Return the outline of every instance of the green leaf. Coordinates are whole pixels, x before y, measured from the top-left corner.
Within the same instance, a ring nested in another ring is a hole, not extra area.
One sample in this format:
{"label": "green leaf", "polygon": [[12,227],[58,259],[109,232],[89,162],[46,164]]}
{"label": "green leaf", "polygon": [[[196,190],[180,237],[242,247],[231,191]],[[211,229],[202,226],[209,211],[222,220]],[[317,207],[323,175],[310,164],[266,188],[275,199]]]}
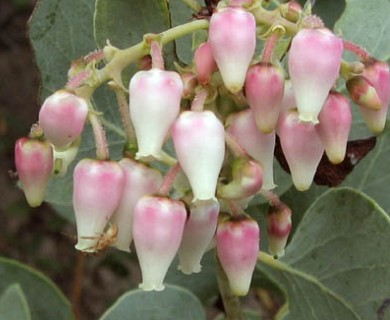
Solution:
{"label": "green leaf", "polygon": [[376,318],[378,311],[385,304],[390,294],[390,252],[387,247],[390,240],[390,219],[380,207],[371,199],[356,190],[344,188],[330,190],[315,201],[304,216],[292,241],[286,251],[286,256],[278,261],[264,254],[256,269],[265,273],[269,278],[277,283],[287,296],[287,302],[279,313],[279,319],[343,319],[355,319],[370,320]]}
{"label": "green leaf", "polygon": [[390,151],[390,130],[388,129],[378,137],[374,149],[363,159],[358,163],[352,172],[343,183],[343,185],[353,187],[367,194],[375,199],[378,203],[386,212],[390,213],[390,198],[388,193],[388,189],[390,184],[390,174],[388,169],[389,165]]}
{"label": "green leaf", "polygon": [[171,320],[175,319],[198,320],[206,319],[205,313],[201,304],[197,298],[187,290],[178,286],[167,285],[164,291],[158,292],[147,292],[140,290],[132,290],[121,296],[114,305],[107,310],[100,320],[123,320],[127,319],[138,320]]}
{"label": "green leaf", "polygon": [[375,57],[382,60],[387,60],[390,56],[390,23],[388,18],[390,14],[390,4],[389,0],[378,0],[374,1],[358,0],[346,0],[346,7],[344,12],[334,27],[335,32],[344,38],[357,44],[365,48]]}
{"label": "green leaf", "polygon": [[202,268],[202,272],[195,274],[187,275],[177,270],[178,262],[178,258],[173,262],[166,277],[166,282],[172,284],[184,287],[189,290],[199,298],[203,302],[214,296],[216,296],[219,292],[217,280],[216,275],[216,264],[214,256],[214,250],[211,250],[205,254],[201,262]]}
{"label": "green leaf", "polygon": [[94,20],[96,42],[102,49],[106,44],[107,40],[114,46],[123,49],[131,46],[143,40],[143,35],[149,33],[159,33],[170,27],[168,7],[166,0],[146,0],[142,1],[134,0],[96,0],[96,12]]}
{"label": "green leaf", "polygon": [[[245,320],[262,320],[263,318],[256,312],[252,310],[245,309],[243,312],[244,314]],[[221,314],[214,318],[214,320],[226,320],[226,317],[223,315],[225,314]]]}
{"label": "green leaf", "polygon": [[[25,297],[30,308],[31,316],[31,320],[66,320],[73,319],[70,304],[56,286],[50,280],[40,273],[31,268],[13,260],[2,258],[0,258],[0,293],[10,288],[9,286],[17,283]],[[24,318],[17,318],[18,320]]]}
{"label": "green leaf", "polygon": [[69,0],[65,1],[57,0],[40,0],[29,22],[29,34],[35,55],[35,60],[39,69],[41,74],[42,96],[43,98],[64,86],[67,80],[67,72],[72,61],[94,50],[96,47],[93,35],[93,23],[94,1],[88,0]]}
{"label": "green leaf", "polygon": [[[94,21],[95,37],[97,43],[100,48],[104,47],[108,41],[114,46],[123,49],[139,43],[143,38],[144,34],[153,33],[157,34],[170,28],[170,17],[168,9],[168,5],[166,0],[146,0],[142,1],[134,0],[96,0],[96,9]],[[169,43],[164,49],[166,64],[170,65],[175,57],[174,45]],[[130,73],[134,73],[136,69],[131,69]]]}
{"label": "green leaf", "polygon": [[29,320],[31,319],[29,307],[25,296],[19,284],[11,284],[0,297],[0,320]]}

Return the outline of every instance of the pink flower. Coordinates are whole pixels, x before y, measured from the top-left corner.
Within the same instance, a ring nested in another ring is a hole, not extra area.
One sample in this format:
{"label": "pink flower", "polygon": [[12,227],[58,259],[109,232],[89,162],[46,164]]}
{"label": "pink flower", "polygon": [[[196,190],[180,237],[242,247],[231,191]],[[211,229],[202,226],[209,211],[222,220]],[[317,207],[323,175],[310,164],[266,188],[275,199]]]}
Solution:
{"label": "pink flower", "polygon": [[220,222],[217,228],[217,254],[223,269],[225,272],[229,282],[232,293],[239,296],[243,296],[247,294],[249,290],[253,272],[256,264],[259,251],[260,231],[257,222],[247,217],[245,220],[233,220]]}
{"label": "pink flower", "polygon": [[233,93],[239,92],[244,85],[246,73],[250,64],[255,51],[256,41],[256,22],[254,16],[244,9],[237,7],[228,7],[219,10],[213,14],[210,20],[209,35],[209,41],[214,58],[217,64],[226,88]]}
{"label": "pink flower", "polygon": [[53,149],[47,141],[41,141],[24,137],[17,140],[15,144],[15,164],[19,179],[27,201],[31,207],[37,207],[43,202],[45,195],[47,186],[52,172],[53,164]]}
{"label": "pink flower", "polygon": [[153,290],[160,291],[164,289],[163,281],[170,265],[172,262],[179,248],[187,215],[186,210],[183,203],[179,201],[161,197],[153,196],[144,196],[138,202],[135,208],[133,231],[134,242],[142,274],[142,283],[138,286],[147,292]]}
{"label": "pink flower", "polygon": [[181,114],[172,127],[172,137],[177,157],[181,167],[188,179],[194,195],[194,200],[206,200],[215,198],[215,194],[217,182],[224,158],[225,152],[224,128],[213,112],[209,111],[198,112],[190,111],[186,111]]}
{"label": "pink flower", "polygon": [[75,247],[76,249],[87,252],[95,252],[97,243],[102,235],[107,224],[117,207],[121,198],[125,180],[124,174],[121,168],[117,162],[88,159],[83,159],[76,165],[73,175],[74,182],[73,193],[73,204],[76,220],[78,241]]}
{"label": "pink flower", "polygon": [[269,250],[271,254],[277,257],[282,257],[284,254],[286,245],[292,226],[291,216],[291,212],[290,208],[283,204],[277,207],[271,207],[271,208],[267,216],[267,236],[268,240]]}
{"label": "pink flower", "polygon": [[80,136],[84,128],[84,126],[88,113],[88,104],[84,99],[65,91],[61,90],[54,93],[45,100],[39,112],[39,123],[42,128],[46,138],[54,145],[58,148],[65,148]]}
{"label": "pink flower", "polygon": [[339,75],[343,48],[342,40],[327,29],[301,29],[295,36],[292,41],[288,59],[289,72],[296,100],[299,113],[299,120],[307,122],[318,123],[318,116],[329,92]]}
{"label": "pink flower", "polygon": [[136,134],[138,146],[138,150],[136,158],[150,157],[159,158],[162,146],[172,124],[179,114],[181,98],[183,93],[183,83],[178,73],[170,71],[166,71],[155,68],[147,71],[138,71],[131,79],[129,88],[130,96],[130,113]]}

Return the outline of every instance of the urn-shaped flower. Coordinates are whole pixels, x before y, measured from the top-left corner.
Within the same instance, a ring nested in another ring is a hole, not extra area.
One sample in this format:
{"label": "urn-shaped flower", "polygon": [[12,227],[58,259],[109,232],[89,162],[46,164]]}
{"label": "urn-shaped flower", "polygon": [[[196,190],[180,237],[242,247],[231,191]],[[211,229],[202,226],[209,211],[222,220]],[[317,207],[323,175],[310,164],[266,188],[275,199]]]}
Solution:
{"label": "urn-shaped flower", "polygon": [[64,148],[74,141],[82,133],[88,113],[88,104],[84,99],[66,91],[62,90],[54,93],[45,100],[39,112],[39,122],[47,139],[58,148]]}
{"label": "urn-shaped flower", "polygon": [[205,200],[214,198],[216,189],[217,182],[224,158],[225,151],[224,128],[213,112],[209,111],[196,112],[194,111],[186,111],[181,114],[172,127],[172,137],[177,157],[181,167],[188,179],[194,195],[194,199]]}
{"label": "urn-shaped flower", "polygon": [[73,191],[73,204],[76,220],[78,242],[75,247],[76,249],[87,252],[95,252],[97,244],[105,229],[109,220],[118,206],[122,193],[125,180],[123,171],[117,162],[111,161],[105,161],[90,159],[83,159],[76,165],[73,175],[74,182]]}
{"label": "urn-shaped flower", "polygon": [[244,218],[246,219],[221,221],[218,225],[217,230],[217,255],[222,267],[226,274],[232,291],[235,295],[242,296],[246,295],[249,289],[259,250],[260,232],[257,222],[249,218]]}
{"label": "urn-shaped flower", "polygon": [[178,73],[170,71],[161,70],[156,68],[153,68],[147,71],[139,71],[132,77],[129,87],[129,95],[130,113],[137,139],[138,147],[137,158],[150,157],[159,158],[162,146],[172,124],[179,114],[181,98],[183,93],[183,83]]}
{"label": "urn-shaped flower", "polygon": [[342,40],[327,29],[301,29],[295,36],[292,41],[288,59],[289,72],[298,108],[300,121],[318,123],[318,116],[329,92],[339,75],[343,46]]}
{"label": "urn-shaped flower", "polygon": [[229,7],[220,9],[212,15],[210,20],[209,35],[209,41],[214,58],[217,64],[226,88],[233,93],[239,92],[244,85],[246,73],[250,64],[255,51],[256,41],[256,22],[254,16],[244,9],[237,7]]}
{"label": "urn-shaped flower", "polygon": [[45,196],[47,185],[51,175],[53,166],[53,151],[51,145],[46,141],[42,141],[25,137],[17,140],[15,144],[15,165],[20,182],[27,201],[31,207],[38,207],[43,201]]}
{"label": "urn-shaped flower", "polygon": [[135,209],[133,230],[134,242],[142,274],[142,283],[138,286],[147,292],[153,290],[160,291],[164,289],[163,281],[170,265],[172,262],[179,248],[187,215],[185,207],[183,203],[179,201],[167,198],[154,196],[143,196],[137,203]]}

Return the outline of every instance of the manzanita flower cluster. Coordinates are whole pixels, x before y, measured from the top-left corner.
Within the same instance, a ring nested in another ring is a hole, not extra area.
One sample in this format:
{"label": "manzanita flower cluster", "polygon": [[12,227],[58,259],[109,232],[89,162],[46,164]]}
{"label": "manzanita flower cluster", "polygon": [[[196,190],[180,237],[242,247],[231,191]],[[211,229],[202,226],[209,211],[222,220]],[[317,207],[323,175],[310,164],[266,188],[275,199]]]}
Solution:
{"label": "manzanita flower cluster", "polygon": [[[221,1],[205,25],[208,29],[208,39],[195,48],[192,65],[166,71],[162,51],[165,35],[147,35],[142,46],[132,48],[143,61],[142,68],[131,77],[128,89],[128,99],[120,76],[127,53],[108,45],[95,59],[105,58],[110,68],[97,69],[96,64],[85,61],[80,72],[74,65],[67,86],[48,97],[42,105],[38,122],[27,137],[20,138],[15,144],[15,164],[22,189],[30,206],[38,206],[44,201],[47,184],[52,177],[65,175],[70,165],[76,159],[86,122],[91,125],[96,145],[96,157],[78,159],[73,170],[73,204],[77,227],[77,249],[86,252],[97,252],[109,246],[129,252],[135,248],[142,274],[141,288],[145,290],[163,290],[165,276],[176,255],[180,258],[178,269],[187,274],[200,272],[204,253],[213,248],[234,294],[247,295],[260,249],[260,223],[244,211],[254,195],[264,195],[271,205],[265,223],[267,227],[269,252],[277,258],[284,254],[291,228],[291,210],[271,191],[277,187],[273,170],[275,142],[278,135],[296,189],[303,191],[310,187],[321,158],[325,156],[336,165],[344,160],[352,118],[350,99],[357,104],[369,128],[375,133],[383,130],[390,99],[390,74],[388,65],[371,57],[363,49],[351,45],[324,26],[320,19],[302,11],[295,1],[281,9],[278,18],[261,40],[256,27],[267,25],[260,15],[267,10],[255,1]],[[117,96],[127,138],[122,159],[109,159],[109,146],[102,127],[101,116],[94,108],[91,98],[93,90],[104,81],[110,80]],[[289,51],[277,56],[278,41],[283,38],[290,41]],[[342,60],[343,51],[352,49],[360,61],[349,62]],[[337,86],[339,77],[345,78],[349,99]],[[256,47],[264,39],[263,52],[256,57]],[[129,56],[128,63],[135,62],[135,57]],[[151,65],[145,63],[150,54]]]}

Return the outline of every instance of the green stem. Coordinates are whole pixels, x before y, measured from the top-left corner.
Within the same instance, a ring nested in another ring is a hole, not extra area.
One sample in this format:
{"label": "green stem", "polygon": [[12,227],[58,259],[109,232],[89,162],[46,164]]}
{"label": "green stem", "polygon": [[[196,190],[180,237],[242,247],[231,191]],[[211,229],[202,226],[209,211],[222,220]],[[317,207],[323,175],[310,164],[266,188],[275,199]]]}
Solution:
{"label": "green stem", "polygon": [[[109,80],[120,77],[122,70],[132,63],[136,61],[149,53],[150,47],[143,41],[129,48],[122,50],[113,47],[109,45],[104,48],[106,56],[109,61],[105,67],[97,71],[97,76],[99,84],[101,84]],[[208,21],[204,19],[190,22],[167,30],[159,34],[161,40],[161,45],[168,44],[176,39],[192,33],[198,30],[207,29],[209,25]]]}
{"label": "green stem", "polygon": [[251,12],[254,15],[256,20],[258,24],[261,24],[269,26],[274,26],[278,25],[282,26],[286,30],[286,34],[290,36],[294,35],[298,32],[298,28],[296,24],[287,20],[282,17],[281,17],[280,13],[278,9],[271,11],[265,9],[259,6],[252,9]]}
{"label": "green stem", "polygon": [[244,320],[239,298],[232,293],[227,277],[224,271],[218,258],[217,259],[217,276],[218,284],[223,303],[225,311],[226,320]]}

